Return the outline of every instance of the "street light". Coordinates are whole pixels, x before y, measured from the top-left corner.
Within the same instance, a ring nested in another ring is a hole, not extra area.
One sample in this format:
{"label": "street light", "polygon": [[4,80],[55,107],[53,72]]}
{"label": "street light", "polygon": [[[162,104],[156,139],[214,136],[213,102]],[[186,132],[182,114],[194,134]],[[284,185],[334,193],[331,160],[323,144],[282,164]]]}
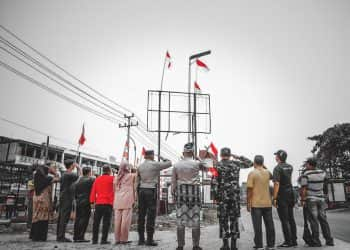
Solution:
{"label": "street light", "polygon": [[[188,81],[188,133],[188,142],[192,141],[191,140],[191,131],[192,133],[191,124],[191,83],[191,66],[193,62],[193,60],[207,55],[211,54],[211,50],[207,50],[209,51],[206,51],[191,55],[189,58],[189,62]],[[197,141],[197,140],[193,143],[195,143],[195,151],[197,151],[197,145],[196,147]],[[194,120],[194,124],[196,127],[196,121]],[[196,116],[193,118],[196,119]],[[196,131],[192,131],[195,132],[196,134]],[[197,152],[194,153],[197,154]]]}

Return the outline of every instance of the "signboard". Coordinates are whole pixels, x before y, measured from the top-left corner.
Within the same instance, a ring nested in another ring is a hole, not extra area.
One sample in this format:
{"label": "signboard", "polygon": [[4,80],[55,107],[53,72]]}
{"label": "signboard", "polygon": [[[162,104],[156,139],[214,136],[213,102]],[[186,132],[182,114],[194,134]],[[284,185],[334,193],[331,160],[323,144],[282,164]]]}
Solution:
{"label": "signboard", "polygon": [[44,159],[40,159],[26,156],[18,155],[16,155],[15,158],[15,164],[21,164],[30,166],[31,165],[37,164],[41,165],[45,164],[45,160]]}

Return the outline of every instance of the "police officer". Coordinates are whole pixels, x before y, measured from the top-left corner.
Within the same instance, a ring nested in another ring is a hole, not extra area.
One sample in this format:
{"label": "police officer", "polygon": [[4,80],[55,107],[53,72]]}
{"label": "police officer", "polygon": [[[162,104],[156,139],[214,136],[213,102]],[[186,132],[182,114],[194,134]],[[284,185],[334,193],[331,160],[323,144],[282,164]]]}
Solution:
{"label": "police officer", "polygon": [[185,226],[192,228],[192,232],[193,250],[199,250],[203,249],[199,246],[200,236],[200,220],[201,198],[201,194],[199,172],[201,169],[205,170],[205,163],[193,159],[194,151],[193,143],[185,143],[183,154],[184,158],[175,164],[172,173],[172,193],[175,198],[176,202],[177,232],[177,237],[178,245],[177,250],[183,250],[185,243]]}
{"label": "police officer", "polygon": [[273,204],[277,209],[278,213],[281,223],[284,236],[284,242],[277,247],[288,247],[297,246],[296,226],[293,212],[295,201],[294,192],[291,179],[293,170],[293,168],[290,164],[286,163],[287,155],[286,151],[282,150],[278,150],[275,154],[275,157],[277,164],[273,171],[274,192],[273,193]]}
{"label": "police officer", "polygon": [[[220,154],[221,160],[217,165],[217,172],[218,176],[212,181],[212,191],[214,198],[218,203],[218,208],[217,206],[220,230],[220,236],[223,240],[223,246],[219,249],[224,250],[229,250],[229,240],[231,237],[231,250],[237,250],[236,242],[240,235],[239,234],[238,219],[240,216],[240,194],[239,179],[240,169],[252,167],[253,163],[248,159],[242,156],[232,155],[230,148],[222,148]],[[235,160],[230,160],[232,156]]]}
{"label": "police officer", "polygon": [[[138,202],[139,210],[138,221],[139,245],[156,246],[158,245],[153,239],[155,228],[156,209],[157,203],[157,194],[158,180],[160,175],[160,171],[168,168],[172,165],[171,161],[165,159],[161,162],[154,161],[154,150],[145,150],[145,161],[139,166],[138,171],[138,175],[137,179],[138,185]],[[145,243],[145,238],[144,234],[145,228],[145,218],[147,215],[147,223],[146,227],[147,235],[147,240]]]}

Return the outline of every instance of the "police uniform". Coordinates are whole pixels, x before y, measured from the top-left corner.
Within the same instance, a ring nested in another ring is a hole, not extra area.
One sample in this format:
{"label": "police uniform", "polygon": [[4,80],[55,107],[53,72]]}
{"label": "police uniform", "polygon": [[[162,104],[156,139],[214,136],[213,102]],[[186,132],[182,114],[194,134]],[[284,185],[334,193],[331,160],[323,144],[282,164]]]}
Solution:
{"label": "police uniform", "polygon": [[[171,161],[167,160],[163,162],[159,162],[152,160],[147,159],[138,167],[138,205],[139,209],[138,220],[139,246],[145,243],[144,233],[145,229],[145,218],[147,215],[147,222],[146,226],[147,236],[147,240],[146,245],[156,246],[156,244],[153,240],[153,236],[155,229],[156,208],[157,204],[157,191],[158,181],[160,174],[161,170],[169,168],[172,164]],[[145,156],[153,156],[155,151],[149,150],[145,152]]]}
{"label": "police uniform", "polygon": [[[199,171],[204,167],[204,163],[192,159],[192,157],[185,157],[175,164],[172,173],[172,193],[175,195],[176,203],[177,231],[178,249],[183,249],[185,242],[185,227],[189,227],[192,228],[193,249],[202,249],[199,247],[200,233],[200,221],[201,199],[201,192],[199,175]],[[193,153],[193,143],[189,143],[185,145],[184,152],[187,153]]]}
{"label": "police uniform", "polygon": [[[218,203],[217,209],[220,229],[220,236],[223,240],[223,245],[222,250],[229,249],[228,239],[231,238],[231,249],[236,249],[236,240],[240,237],[239,230],[238,219],[240,216],[240,197],[239,176],[241,168],[250,168],[253,164],[250,160],[242,156],[235,160],[230,160],[222,159],[217,165],[218,177],[213,178],[211,187],[214,198]],[[221,156],[231,156],[231,152],[229,148],[223,148],[221,151]]]}

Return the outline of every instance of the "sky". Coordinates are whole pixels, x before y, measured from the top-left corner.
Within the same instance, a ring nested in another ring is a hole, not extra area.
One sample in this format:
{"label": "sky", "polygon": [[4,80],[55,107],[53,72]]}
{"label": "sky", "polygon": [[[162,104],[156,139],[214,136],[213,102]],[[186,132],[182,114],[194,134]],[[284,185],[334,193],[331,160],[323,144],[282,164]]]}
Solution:
{"label": "sky", "polygon": [[[271,1],[181,1],[38,1],[0,0],[0,24],[7,28],[62,67],[96,89],[134,112],[146,122],[147,111],[147,90],[159,89],[165,52],[169,49],[173,67],[164,74],[164,90],[187,91],[188,58],[191,54],[210,49],[212,54],[202,59],[210,68],[210,72],[198,72],[198,80],[203,92],[211,95],[212,134],[199,136],[199,146],[203,147],[213,141],[218,148],[226,146],[231,148],[233,153],[253,158],[257,154],[264,154],[267,167],[272,170],[275,165],[273,153],[280,148],[288,152],[288,161],[297,169],[309,155],[313,145],[306,137],[321,133],[335,123],[349,122],[350,88],[350,48],[350,1],[317,1]],[[0,116],[36,129],[61,139],[52,140],[55,144],[75,147],[81,131],[82,124],[85,123],[87,141],[81,150],[101,155],[113,155],[120,160],[126,136],[125,130],[118,128],[118,124],[106,121],[48,93],[0,66]],[[53,82],[38,74],[0,49],[0,60],[5,62],[53,88],[75,98]],[[46,141],[44,136],[0,121],[0,134],[40,142]],[[183,145],[187,139],[186,135],[169,135],[167,142],[180,155]],[[0,29],[0,34],[31,54],[35,54]],[[144,143],[137,142],[138,156]],[[242,172],[241,180],[246,180],[247,170]]]}

